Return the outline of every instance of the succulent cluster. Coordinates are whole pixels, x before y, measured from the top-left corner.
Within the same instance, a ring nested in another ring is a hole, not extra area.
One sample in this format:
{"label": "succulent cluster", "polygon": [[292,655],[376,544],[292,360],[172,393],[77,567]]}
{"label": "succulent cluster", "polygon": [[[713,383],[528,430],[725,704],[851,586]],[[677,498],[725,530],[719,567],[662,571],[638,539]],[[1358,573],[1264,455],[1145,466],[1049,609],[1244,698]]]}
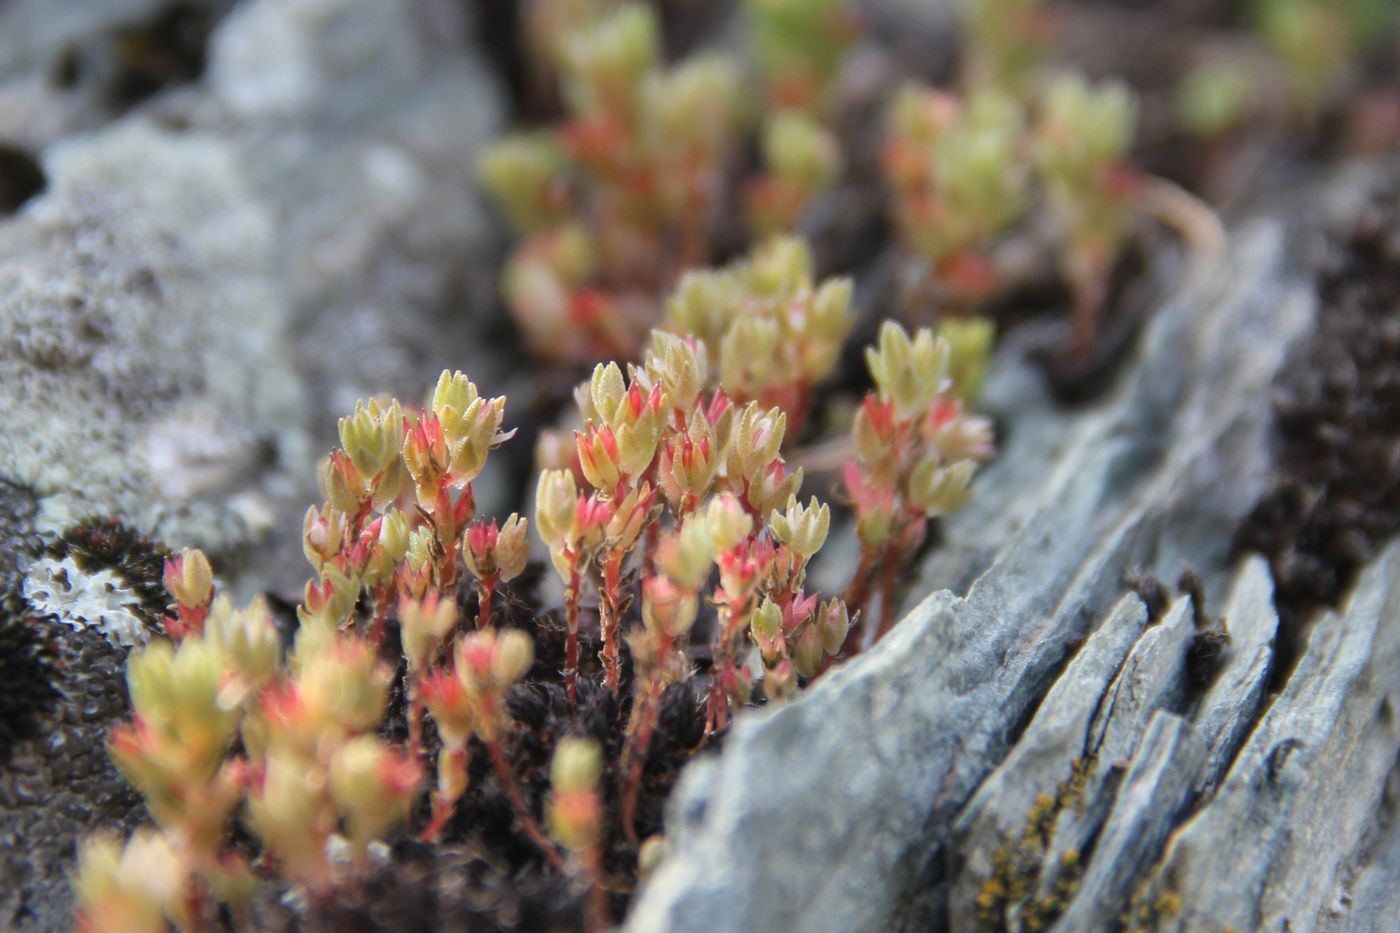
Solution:
{"label": "succulent cluster", "polygon": [[[99,839],[84,847],[77,886],[83,928],[105,931],[160,917],[183,926],[207,922],[221,903],[238,922],[260,878],[272,872],[309,904],[323,903],[374,866],[383,839],[406,825],[430,842],[454,819],[481,755],[511,807],[515,829],[549,866],[585,881],[595,926],[607,915],[602,842],[612,831],[639,847],[635,816],[645,767],[669,687],[699,677],[694,657],[709,657],[702,745],[757,695],[779,703],[837,659],[851,638],[853,615],[843,600],[808,592],[807,569],[830,535],[833,509],[813,496],[802,502],[803,469],[788,466],[791,437],[806,418],[812,390],[831,374],[852,323],[849,281],[814,281],[808,248],[799,240],[778,238],[729,268],[689,272],[669,300],[667,330],[653,331],[639,363],[598,365],[576,394],[582,423],[570,444],[558,434],[541,445],[554,460],[539,474],[533,525],[565,587],[565,703],[582,704],[580,627],[597,619],[601,684],[624,728],[607,798],[600,785],[601,749],[580,739],[560,739],[543,826],[507,758],[517,724],[509,698],[534,665],[531,634],[492,621],[499,588],[522,574],[529,558],[528,520],[476,518],[473,483],[505,440],[505,399],[484,396],[462,373],[444,372],[421,410],[388,399],[357,403],[320,471],[326,501],[306,512],[302,546],[312,568],[289,649],[261,598],[242,610],[215,593],[212,567],[200,551],[183,551],[165,561],[166,635],[133,652],[127,669],[134,719],[111,734],[110,751],[122,772],[144,796],[156,825],[125,845]],[[963,412],[956,390],[976,381],[987,337],[966,329],[949,340],[888,324],[867,356],[876,387],[857,416],[847,485],[867,562],[897,567],[922,543],[928,520],[962,504],[976,461],[991,453],[989,426]],[[881,585],[884,633],[892,603],[893,577]],[[235,822],[258,846],[231,842]],[[707,642],[692,646],[692,632],[703,619]],[[429,810],[413,806],[431,784]]]}
{"label": "succulent cluster", "polygon": [[1205,54],[1179,81],[1175,101],[1178,119],[1188,132],[1209,138],[1220,138],[1263,110],[1279,110],[1296,125],[1313,126],[1326,107],[1348,97],[1365,65],[1368,55],[1378,47],[1396,21],[1394,5],[1386,0],[1255,0],[1247,8],[1247,21],[1252,31],[1238,42]]}
{"label": "succulent cluster", "polygon": [[[479,165],[480,179],[524,240],[505,267],[504,295],[534,354],[547,359],[586,361],[634,355],[658,317],[660,299],[684,270],[705,264],[739,165],[740,148],[756,116],[743,103],[744,64],[734,57],[702,52],[673,65],[664,64],[655,12],[641,3],[610,4],[585,0],[539,0],[531,6],[531,49],[543,72],[556,76],[567,114],[562,126],[508,136],[485,153]],[[793,229],[810,197],[829,184],[840,167],[839,147],[820,121],[820,104],[851,33],[842,0],[762,1],[750,9],[761,70],[783,108],[771,107],[762,120],[763,173],[748,184],[744,193],[753,229],[765,236]]]}
{"label": "succulent cluster", "polygon": [[[990,422],[964,412],[956,381],[951,378],[953,350],[949,340],[923,328],[911,337],[900,325],[887,321],[880,330],[878,346],[866,349],[867,364],[875,384],[856,414],[853,429],[855,457],[844,469],[845,487],[854,511],[862,556],[848,598],[862,609],[871,595],[871,581],[875,578],[880,600],[880,619],[875,637],[884,636],[893,621],[895,580],[925,538],[929,519],[952,512],[965,503],[975,466],[993,453]],[[976,381],[976,369],[966,362],[976,351],[964,343],[959,364],[964,381]],[[859,633],[851,648],[859,647]]]}
{"label": "succulent cluster", "polygon": [[1127,88],[1113,81],[1097,85],[1069,72],[1052,78],[1032,106],[990,84],[959,94],[916,85],[903,87],[891,105],[883,155],[896,224],[905,250],[925,263],[943,292],[942,304],[960,312],[973,311],[1007,282],[997,250],[1016,228],[1054,254],[1074,297],[1072,352],[1083,359],[1093,339],[1111,267],[1126,237],[1141,179],[1126,161],[1135,126],[1135,103]]}

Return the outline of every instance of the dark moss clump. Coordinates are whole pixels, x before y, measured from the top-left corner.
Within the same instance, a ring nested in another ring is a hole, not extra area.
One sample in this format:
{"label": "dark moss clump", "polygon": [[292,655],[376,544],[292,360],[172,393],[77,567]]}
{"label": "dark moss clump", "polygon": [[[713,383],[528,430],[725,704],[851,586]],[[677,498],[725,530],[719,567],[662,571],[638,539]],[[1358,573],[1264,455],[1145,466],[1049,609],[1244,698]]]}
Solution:
{"label": "dark moss clump", "polygon": [[164,561],[169,555],[168,549],[115,518],[88,518],[67,531],[62,537],[47,549],[47,553],[56,559],[71,557],[87,573],[109,570],[119,575],[140,598],[139,613],[148,625],[157,626],[170,609],[170,599],[163,582]]}
{"label": "dark moss clump", "polygon": [[1257,550],[1270,558],[1284,638],[1296,645],[1306,621],[1318,607],[1334,604],[1344,593],[1356,571],[1400,526],[1400,343],[1400,179],[1392,178],[1347,229],[1330,240],[1316,283],[1319,305],[1316,333],[1297,347],[1276,388],[1274,457],[1278,480],[1246,519],[1236,539],[1240,550]]}
{"label": "dark moss clump", "polygon": [[8,761],[15,745],[38,734],[41,721],[54,707],[60,695],[56,650],[45,626],[31,615],[27,604],[18,593],[12,592],[0,599],[0,764]]}

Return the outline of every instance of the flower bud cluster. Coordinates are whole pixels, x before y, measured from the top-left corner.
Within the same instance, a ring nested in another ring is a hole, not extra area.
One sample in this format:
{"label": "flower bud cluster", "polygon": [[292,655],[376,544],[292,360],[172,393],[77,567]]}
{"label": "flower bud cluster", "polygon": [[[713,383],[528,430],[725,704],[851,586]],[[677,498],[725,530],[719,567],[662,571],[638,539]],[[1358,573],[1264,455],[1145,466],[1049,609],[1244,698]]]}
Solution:
{"label": "flower bud cluster", "polygon": [[[911,336],[900,324],[887,321],[881,328],[877,347],[866,348],[867,365],[875,385],[856,413],[852,431],[856,457],[844,470],[846,491],[855,514],[863,555],[857,583],[878,565],[894,575],[921,542],[929,519],[961,508],[970,494],[969,484],[978,463],[993,454],[991,426],[985,419],[966,413],[949,377],[952,348],[947,340],[924,327]],[[889,592],[881,611],[889,616]]]}
{"label": "flower bud cluster", "polygon": [[994,284],[987,252],[1002,233],[1026,211],[1029,201],[1029,170],[1023,152],[1025,114],[1016,99],[997,90],[979,90],[962,99],[952,93],[908,84],[897,93],[891,105],[883,159],[891,189],[895,223],[906,249],[926,262],[958,294],[977,298]]}
{"label": "flower bud cluster", "polygon": [[[1140,180],[1126,162],[1135,127],[1135,102],[1126,87],[1110,82],[1096,87],[1075,73],[1052,76],[1029,111],[1001,82],[982,82],[963,95],[912,85],[902,88],[890,107],[882,159],[893,197],[894,218],[906,251],[926,264],[953,305],[977,306],[1003,285],[1003,263],[995,251],[1019,221],[1040,244],[1058,258],[1063,276],[1075,293],[1074,352],[1082,354],[1093,336],[1110,266],[1126,237]],[[998,4],[973,4],[978,9]]]}
{"label": "flower bud cluster", "polygon": [[760,70],[764,78],[769,104],[776,109],[814,113],[830,106],[830,97],[846,53],[860,32],[853,3],[846,0],[745,0],[745,12]]}
{"label": "flower bud cluster", "polygon": [[708,352],[707,367],[728,397],[736,402],[759,401],[766,407],[778,406],[798,422],[804,420],[812,388],[827,378],[835,368],[841,348],[855,321],[851,311],[852,283],[843,277],[814,282],[811,251],[800,238],[778,238],[756,248],[747,259],[722,269],[691,271],[682,277],[668,303],[665,330],[697,340]]}
{"label": "flower bud cluster", "polygon": [[158,828],[139,832],[121,851],[111,841],[95,840],[83,848],[77,881],[80,927],[97,930],[159,927],[165,920],[181,926],[205,926],[214,901],[236,907],[250,895],[254,877],[242,855],[224,848],[230,821],[241,807],[247,828],[261,840],[287,880],[309,892],[324,892],[345,872],[328,857],[330,838],[342,833],[356,857],[351,871],[362,868],[368,844],[393,830],[406,816],[422,777],[419,763],[375,734],[384,716],[391,672],[367,641],[313,624],[299,630],[293,652],[284,660],[282,639],[262,599],[241,610],[200,582],[200,558],[186,551],[167,575],[182,611],[200,599],[206,611],[201,626],[185,626],[178,642],[155,640],[130,656],[127,674],[133,721],[112,730],[108,749],[119,770],[143,796]]}
{"label": "flower bud cluster", "polygon": [[[535,353],[545,358],[584,359],[632,354],[654,320],[657,295],[683,267],[704,261],[726,173],[734,157],[743,124],[740,68],[730,57],[700,53],[668,68],[661,60],[659,28],[654,11],[643,3],[597,4],[547,1],[535,21],[555,23],[548,33],[537,33],[536,50],[558,76],[568,118],[559,129],[506,138],[484,153],[478,177],[527,240],[519,247],[506,272],[505,294]],[[588,216],[586,230],[570,218]]]}

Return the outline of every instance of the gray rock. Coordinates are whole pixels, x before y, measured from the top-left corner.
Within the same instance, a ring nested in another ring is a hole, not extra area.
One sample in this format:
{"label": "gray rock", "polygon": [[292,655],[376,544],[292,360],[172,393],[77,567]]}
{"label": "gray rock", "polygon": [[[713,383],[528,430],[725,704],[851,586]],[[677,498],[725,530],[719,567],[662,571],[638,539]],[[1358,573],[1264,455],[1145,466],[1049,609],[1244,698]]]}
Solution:
{"label": "gray rock", "polygon": [[[1107,690],[1097,699],[1081,695],[1081,702],[1092,701],[1097,709],[1081,754],[1072,797],[1059,811],[1051,828],[1044,860],[1029,902],[1035,905],[1056,904],[1091,847],[1120,798],[1120,785],[1153,719],[1162,712],[1175,712],[1184,700],[1186,657],[1195,635],[1189,597],[1179,599],[1160,623],[1145,630]],[[1012,923],[1016,930],[1024,925]]]}
{"label": "gray rock", "polygon": [[45,158],[51,186],[22,216],[0,227],[0,476],[39,495],[38,529],[52,534],[89,515],[119,515],[164,539],[225,553],[265,532],[277,481],[276,456],[303,458],[300,388],[286,352],[287,307],[272,272],[272,220],[242,180],[229,148],[210,135],[169,133],[139,120],[55,146]]}
{"label": "gray rock", "polygon": [[1400,689],[1400,628],[1393,624],[1400,612],[1400,547],[1397,543],[1366,569],[1344,608],[1315,622],[1305,651],[1283,689],[1262,717],[1215,793],[1172,837],[1160,866],[1153,873],[1146,891],[1149,900],[1173,893],[1180,901],[1179,916],[1160,919],[1159,930],[1216,930],[1228,925],[1242,930],[1307,931],[1338,923],[1352,895],[1347,892],[1350,855],[1361,848],[1382,807],[1383,795],[1400,750],[1400,723],[1394,713]]}
{"label": "gray rock", "polygon": [[41,739],[21,746],[0,774],[0,929],[59,929],[70,925],[73,841],[103,826],[124,835],[142,815],[139,799],[117,779],[102,744],[107,727],[127,713],[122,648],[140,628],[115,577],[85,580],[34,556],[34,546],[89,515],[115,516],[175,547],[201,545],[243,589],[299,589],[307,574],[299,547],[301,515],[315,494],[315,448],[330,442],[336,421],[358,398],[390,390],[411,401],[422,396],[444,366],[467,369],[488,385],[505,367],[478,351],[484,309],[493,298],[495,230],[471,181],[475,152],[500,124],[500,94],[470,39],[470,10],[450,0],[248,0],[216,24],[204,79],[160,92],[123,115],[90,82],[60,87],[50,69],[69,47],[100,48],[114,30],[163,6],[142,0],[50,2],[0,1],[0,140],[40,154],[49,187],[0,228],[0,593],[24,591],[65,624],[52,624],[65,664],[65,695]]}
{"label": "gray rock", "polygon": [[1230,638],[1219,674],[1198,702],[1193,717],[1196,733],[1206,741],[1208,752],[1198,791],[1211,792],[1232,762],[1247,732],[1253,725],[1274,660],[1274,640],[1278,626],[1278,617],[1273,605],[1274,590],[1266,560],[1253,555],[1245,561],[1219,613]]}
{"label": "gray rock", "polygon": [[[1017,516],[970,512],[949,523],[949,538],[980,520],[1005,536],[962,600],[945,591],[928,597],[875,650],[834,672],[793,705],[738,722],[721,756],[687,772],[673,799],[667,856],[636,901],[629,930],[929,928],[947,926],[951,825],[980,783],[1006,756],[1075,644],[1086,636],[1121,592],[1120,573],[1134,563],[1174,573],[1184,558],[1204,570],[1208,593],[1224,590],[1231,523],[1262,489],[1267,470],[1268,409],[1258,404],[1289,343],[1305,327],[1311,305],[1283,273],[1290,251],[1276,226],[1243,230],[1223,263],[1196,275],[1158,311],[1144,341],[1140,364],[1106,400],[1081,412],[1041,412],[1032,394],[983,486],[1016,489]],[[1163,672],[1157,708],[1181,701],[1182,688]],[[954,580],[965,575],[967,564],[943,568]],[[989,386],[1010,377],[1004,360]],[[1173,669],[1179,670],[1182,655],[1168,651]]]}
{"label": "gray rock", "polygon": [[[979,914],[994,912],[992,906],[979,907],[978,899],[998,872],[1014,872],[1027,880],[1035,878],[1043,861],[1043,844],[1017,858],[1016,846],[1030,833],[1031,814],[1038,807],[1060,807],[1071,794],[1077,768],[1084,765],[1090,725],[1099,706],[1085,699],[1103,696],[1147,623],[1147,609],[1136,595],[1126,595],[1078,652],[1054,684],[1004,762],[984,781],[957,818],[949,860],[955,865],[949,896],[949,917],[954,929],[975,928]],[[1010,890],[996,899],[1011,901]],[[1044,815],[1054,818],[1053,808]]]}
{"label": "gray rock", "polygon": [[1053,928],[1058,931],[1092,931],[1113,929],[1138,874],[1150,867],[1190,795],[1206,752],[1203,744],[1187,721],[1161,710],[1154,715],[1127,772],[1108,819],[1094,847],[1094,858],[1078,886],[1072,902]]}

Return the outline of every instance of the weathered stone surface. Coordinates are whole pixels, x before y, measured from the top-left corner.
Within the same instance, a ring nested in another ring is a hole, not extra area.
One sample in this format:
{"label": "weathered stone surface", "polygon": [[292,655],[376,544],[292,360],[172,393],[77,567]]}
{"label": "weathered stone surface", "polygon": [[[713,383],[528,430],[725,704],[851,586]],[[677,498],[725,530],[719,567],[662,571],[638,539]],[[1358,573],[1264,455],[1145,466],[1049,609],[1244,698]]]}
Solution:
{"label": "weathered stone surface", "polygon": [[[469,6],[450,0],[194,0],[188,7],[215,10],[205,72],[136,100],[112,103],[94,76],[60,77],[72,48],[101,65],[115,31],[162,11],[165,2],[0,2],[0,142],[39,157],[48,186],[0,222],[0,579],[7,594],[23,588],[39,534],[52,538],[88,515],[116,516],[174,546],[203,545],[232,577],[241,570],[252,588],[299,589],[306,572],[298,544],[301,515],[314,494],[315,453],[356,398],[387,391],[417,399],[445,365],[468,369],[487,386],[505,367],[478,351],[482,309],[495,287],[492,257],[502,239],[481,206],[471,178],[475,151],[500,124],[500,94],[472,42]],[[41,738],[18,748],[0,776],[0,929],[53,929],[70,926],[68,878],[77,839],[102,826],[122,833],[144,812],[108,762],[102,737],[126,711],[123,656],[96,631],[54,625],[64,665],[65,696]],[[131,602],[102,579],[93,587],[74,586],[61,611],[81,613],[100,589],[103,607]],[[254,548],[272,532],[278,548]]]}
{"label": "weathered stone surface", "polygon": [[1193,714],[1196,734],[1204,739],[1208,750],[1198,791],[1211,792],[1234,758],[1245,736],[1253,726],[1273,663],[1278,617],[1273,605],[1274,591],[1266,560],[1252,555],[1244,562],[1219,613],[1231,637],[1219,673],[1200,699]]}
{"label": "weathered stone surface", "polygon": [[1161,712],[1175,712],[1184,702],[1186,657],[1195,634],[1189,597],[1179,599],[1161,622],[1147,629],[1134,647],[1118,674],[1101,697],[1083,696],[1080,700],[1098,707],[1079,760],[1080,773],[1070,799],[1055,817],[1040,873],[1030,897],[1034,903],[1054,903],[1091,848],[1119,798],[1120,786],[1151,721]]}
{"label": "weathered stone surface", "polygon": [[[1074,779],[1076,766],[1083,766],[1090,725],[1099,705],[1086,699],[1103,696],[1147,623],[1147,610],[1136,595],[1125,596],[1078,652],[1055,683],[1004,762],[982,784],[957,819],[952,857],[957,865],[949,896],[949,915],[954,928],[972,927],[986,908],[979,909],[978,901],[988,882],[997,876],[998,860],[1013,856],[1016,844],[1023,839],[1032,812],[1042,794],[1059,802],[1060,791]],[[1027,853],[1035,863],[1016,867],[1025,872],[1038,869],[1043,853]]]}
{"label": "weathered stone surface", "polygon": [[[1122,589],[1120,574],[1135,563],[1173,575],[1184,559],[1203,570],[1208,594],[1224,590],[1230,527],[1263,486],[1268,411],[1259,402],[1290,340],[1304,329],[1311,305],[1287,277],[1289,249],[1277,226],[1243,230],[1224,262],[1192,279],[1158,311],[1145,338],[1140,364],[1105,401],[1081,411],[1064,413],[1006,387],[1033,383],[1004,360],[987,393],[1016,412],[1015,425],[982,488],[1015,489],[1016,515],[976,506],[949,523],[948,538],[975,526],[1003,536],[929,571],[958,581],[977,574],[964,600],[945,592],[927,597],[889,637],[864,657],[827,677],[796,704],[737,723],[722,755],[687,773],[675,797],[667,858],[645,888],[628,923],[634,930],[940,928],[948,924],[948,845],[954,820],[981,781],[1005,758],[1077,641],[1090,632]],[[1157,676],[1163,694],[1136,722],[1145,727],[1151,710],[1185,701],[1178,677],[1185,653],[1168,652],[1171,665]]]}
{"label": "weathered stone surface", "polygon": [[1094,857],[1077,888],[1077,894],[1054,928],[1058,930],[1105,930],[1114,928],[1136,877],[1151,865],[1179,813],[1188,801],[1206,750],[1190,725],[1180,717],[1159,710],[1152,718],[1123,780],[1107,822],[1094,846]]}
{"label": "weathered stone surface", "polygon": [[1400,686],[1400,586],[1400,545],[1393,545],[1365,571],[1345,606],[1314,623],[1303,657],[1257,725],[1215,793],[1173,837],[1148,889],[1151,898],[1171,891],[1180,895],[1181,915],[1160,921],[1163,930],[1216,930],[1230,925],[1239,930],[1306,931],[1339,922],[1348,902],[1346,863],[1377,821],[1386,785],[1400,751],[1400,723],[1395,714]]}
{"label": "weathered stone surface", "polygon": [[277,455],[306,456],[300,437],[300,390],[286,351],[286,305],[272,274],[271,217],[249,192],[226,145],[207,135],[170,133],[141,120],[56,146],[46,155],[50,189],[18,218],[0,227],[0,478],[31,488],[40,496],[39,530],[53,533],[88,515],[121,515],[159,536],[220,551],[248,541],[266,529],[267,487]]}

